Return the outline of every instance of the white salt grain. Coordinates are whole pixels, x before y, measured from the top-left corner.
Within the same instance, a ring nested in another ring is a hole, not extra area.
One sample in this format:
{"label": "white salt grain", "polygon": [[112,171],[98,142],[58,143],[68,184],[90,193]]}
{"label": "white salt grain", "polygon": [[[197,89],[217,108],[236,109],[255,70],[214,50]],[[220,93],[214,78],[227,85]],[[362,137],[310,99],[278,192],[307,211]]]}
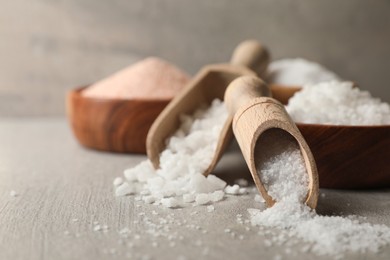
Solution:
{"label": "white salt grain", "polygon": [[118,186],[122,184],[123,183],[123,179],[120,177],[118,177],[114,179],[113,184],[114,186]]}
{"label": "white salt grain", "polygon": [[93,229],[95,231],[101,231],[102,229],[103,228],[99,225],[95,225]]}
{"label": "white salt grain", "polygon": [[212,190],[221,190],[225,188],[226,184],[226,182],[214,175],[210,174],[207,176],[207,180],[210,186],[212,186]]}
{"label": "white salt grain", "polygon": [[224,198],[224,194],[226,194],[221,190],[217,190],[219,191],[216,191],[210,194],[210,197],[211,201],[216,202],[220,201]]}
{"label": "white salt grain", "polygon": [[294,121],[302,123],[333,124],[331,125],[390,125],[390,105],[381,101],[377,98],[373,98],[369,92],[360,90],[359,88],[354,88],[352,82],[325,82],[318,84],[308,84],[304,89],[297,93],[290,99],[286,109]]}
{"label": "white salt grain", "polygon": [[208,207],[207,205],[207,212],[211,213],[212,212],[216,209],[215,208],[213,205],[209,205]]}
{"label": "white salt grain", "polygon": [[196,204],[199,205],[204,205],[210,202],[211,200],[210,196],[209,194],[201,193],[202,194],[197,194],[195,200]]}
{"label": "white salt grain", "polygon": [[161,199],[161,204],[165,207],[170,208],[174,208],[179,206],[179,203],[177,199],[173,198],[165,198]]}
{"label": "white salt grain", "polygon": [[239,194],[240,186],[236,184],[235,183],[232,187],[231,185],[226,186],[225,191],[226,194],[235,195]]}
{"label": "white salt grain", "polygon": [[10,192],[10,196],[13,197],[17,197],[18,195],[16,191],[15,190],[11,190]]}
{"label": "white salt grain", "polygon": [[125,182],[123,183],[115,189],[115,196],[123,196],[136,193],[134,187],[132,187],[127,183]]}
{"label": "white salt grain", "polygon": [[284,59],[271,62],[268,68],[268,77],[270,82],[276,84],[287,86],[303,86],[307,84],[310,84],[328,81],[340,81],[339,77],[334,73],[328,70],[319,64],[314,62],[309,61],[301,58],[294,59]]}

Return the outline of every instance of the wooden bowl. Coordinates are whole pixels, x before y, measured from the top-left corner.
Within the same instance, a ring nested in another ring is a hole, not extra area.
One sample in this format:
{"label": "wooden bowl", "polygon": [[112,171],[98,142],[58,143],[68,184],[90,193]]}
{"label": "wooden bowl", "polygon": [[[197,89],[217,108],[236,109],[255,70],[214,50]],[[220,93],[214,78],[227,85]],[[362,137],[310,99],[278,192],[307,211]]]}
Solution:
{"label": "wooden bowl", "polygon": [[316,162],[318,170],[320,187],[325,188],[332,188],[353,189],[390,187],[390,125],[378,126],[345,126],[310,124],[303,124],[296,124],[310,147]]}
{"label": "wooden bowl", "polygon": [[69,92],[67,96],[67,116],[74,134],[79,142],[86,147],[104,151],[127,153],[146,153],[146,136],[153,122],[171,100],[144,100],[136,99],[132,100],[110,99],[104,99],[85,97],[80,92],[87,87],[81,87]]}

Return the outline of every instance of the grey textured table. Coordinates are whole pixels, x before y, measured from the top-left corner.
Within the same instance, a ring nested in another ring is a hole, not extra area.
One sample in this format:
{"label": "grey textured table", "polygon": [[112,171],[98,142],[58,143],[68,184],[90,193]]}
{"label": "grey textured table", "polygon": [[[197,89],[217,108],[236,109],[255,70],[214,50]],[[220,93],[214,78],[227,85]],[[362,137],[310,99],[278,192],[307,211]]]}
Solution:
{"label": "grey textured table", "polygon": [[[77,144],[63,118],[35,119],[26,118],[22,119],[0,118],[0,259],[115,259],[123,258],[148,259],[302,259],[323,258],[300,252],[301,244],[297,244],[288,252],[285,246],[275,246],[267,247],[264,241],[267,237],[263,234],[258,234],[258,229],[244,222],[248,217],[246,209],[252,207],[259,207],[253,198],[255,193],[241,196],[232,196],[215,205],[215,211],[208,214],[206,207],[186,208],[179,210],[165,209],[135,201],[133,197],[114,198],[113,193],[112,180],[124,170],[142,160],[145,156],[135,155],[111,154],[84,149]],[[326,195],[320,198],[318,212],[322,214],[354,214],[366,217],[369,222],[390,225],[390,190],[362,191],[347,191],[321,190]],[[230,180],[239,175],[248,177],[248,173],[236,147],[234,145],[224,157],[216,171],[220,177]],[[386,247],[378,254],[360,254],[346,255],[347,259],[390,259],[390,247]],[[124,235],[118,232],[126,227],[131,230]],[[237,214],[242,214],[243,225],[237,221]],[[93,231],[98,223],[104,230]],[[12,190],[16,190],[17,197],[9,196]],[[232,232],[224,232],[228,228]]]}

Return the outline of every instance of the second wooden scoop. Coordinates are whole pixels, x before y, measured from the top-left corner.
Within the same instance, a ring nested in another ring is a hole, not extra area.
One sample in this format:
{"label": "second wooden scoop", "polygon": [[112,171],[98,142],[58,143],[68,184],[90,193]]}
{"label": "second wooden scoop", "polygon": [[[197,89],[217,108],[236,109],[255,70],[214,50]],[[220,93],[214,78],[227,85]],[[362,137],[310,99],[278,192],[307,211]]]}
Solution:
{"label": "second wooden scoop", "polygon": [[317,168],[312,154],[306,142],[295,124],[291,119],[281,103],[272,98],[268,97],[270,92],[266,84],[258,78],[253,76],[243,76],[233,81],[226,90],[225,97],[225,102],[231,115],[234,116],[233,123],[233,131],[256,185],[269,207],[276,203],[273,199],[267,192],[261,180],[261,171],[258,167],[258,158],[260,152],[270,147],[263,147],[263,143],[258,141],[268,138],[265,143],[272,144],[283,140],[283,143],[293,142],[298,144],[306,166],[306,171],[309,176],[309,184],[307,197],[305,202],[310,208],[315,208],[317,203],[319,186]]}
{"label": "second wooden scoop", "polygon": [[[160,154],[166,147],[166,139],[171,136],[179,128],[179,118],[180,114],[192,114],[200,105],[205,104],[209,105],[216,98],[223,100],[225,91],[228,85],[235,79],[240,76],[262,74],[265,70],[269,61],[269,55],[267,50],[257,41],[250,40],[242,43],[235,49],[230,64],[224,64],[210,65],[203,68],[185,88],[185,89],[176,96],[161,113],[155,121],[149,130],[146,143],[147,151],[147,155],[155,168],[159,168],[159,160]],[[210,173],[215,167],[225,148],[231,139],[232,135],[231,129],[232,117],[229,117],[225,123],[221,132],[214,155],[210,164],[204,173],[206,175]]]}

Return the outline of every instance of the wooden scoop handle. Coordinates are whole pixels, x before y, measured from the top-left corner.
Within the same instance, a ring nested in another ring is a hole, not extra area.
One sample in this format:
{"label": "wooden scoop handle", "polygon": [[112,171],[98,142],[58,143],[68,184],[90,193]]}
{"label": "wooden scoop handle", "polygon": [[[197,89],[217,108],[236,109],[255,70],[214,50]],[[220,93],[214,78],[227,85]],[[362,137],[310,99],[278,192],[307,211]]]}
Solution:
{"label": "wooden scoop handle", "polygon": [[310,207],[315,208],[317,203],[318,195],[318,174],[314,158],[305,140],[281,103],[274,99],[266,96],[270,96],[270,92],[265,83],[259,78],[252,76],[243,76],[234,80],[228,87],[225,93],[225,102],[231,115],[234,116],[233,121],[233,131],[249,169],[258,189],[263,196],[268,206],[272,206],[275,202],[268,194],[261,180],[256,164],[255,151],[258,139],[265,131],[282,130],[283,135],[291,136],[295,139],[300,148],[309,178],[309,186],[306,203]]}
{"label": "wooden scoop handle", "polygon": [[270,54],[268,50],[259,42],[255,40],[246,40],[239,44],[235,49],[231,58],[230,64],[234,65],[241,66],[249,68],[253,71],[259,76],[262,77],[265,72],[270,60]]}

